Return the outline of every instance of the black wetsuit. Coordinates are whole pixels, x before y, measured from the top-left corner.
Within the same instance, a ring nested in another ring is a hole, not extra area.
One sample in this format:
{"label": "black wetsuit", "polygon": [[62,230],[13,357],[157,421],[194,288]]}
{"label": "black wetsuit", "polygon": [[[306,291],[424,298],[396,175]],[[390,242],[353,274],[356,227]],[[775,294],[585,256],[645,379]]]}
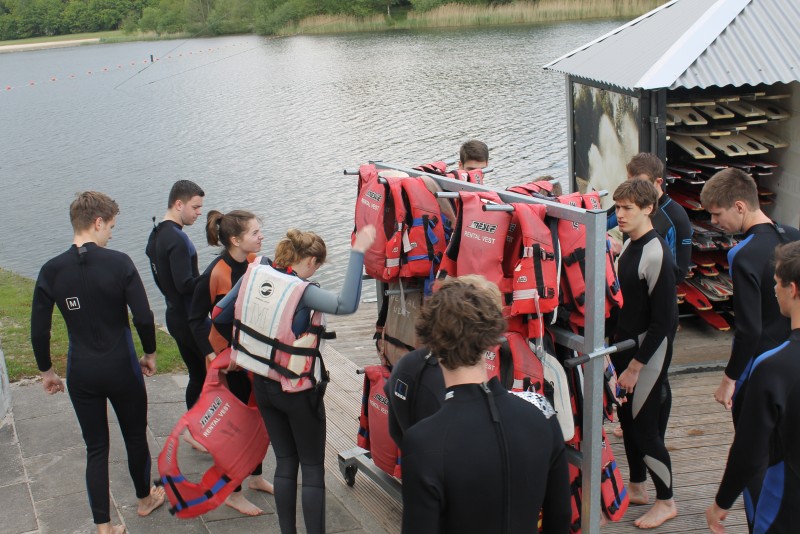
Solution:
{"label": "black wetsuit", "polygon": [[53,306],[57,306],[65,321],[69,335],[66,376],[69,395],[80,424],[87,451],[86,482],[94,523],[110,523],[109,482],[108,470],[109,438],[106,401],[110,401],[117,416],[127,452],[129,470],[138,499],[149,495],[151,468],[150,454],[146,437],[147,411],[147,396],[143,376],[134,347],[128,317],[129,307],[145,353],[153,353],[156,349],[155,324],[141,279],[131,259],[125,254],[88,243],[79,248],[75,246],[46,263],[40,271],[34,291],[31,315],[31,341],[39,370],[43,372],[51,369],[50,340]]}
{"label": "black wetsuit", "polygon": [[430,349],[421,348],[405,354],[394,366],[391,375],[384,386],[384,391],[389,401],[389,431],[392,438],[399,447],[402,443],[405,432],[419,421],[437,412],[444,402],[445,388],[443,377],[437,358],[430,356]]}
{"label": "black wetsuit", "polygon": [[492,379],[485,390],[486,384],[465,384],[447,388],[447,401],[437,413],[419,422],[407,431],[403,443],[403,534],[441,533],[536,533],[539,510],[543,512],[543,531],[552,534],[567,534],[570,523],[570,502],[567,459],[562,434],[552,408],[545,411],[509,393],[496,379]]}
{"label": "black wetsuit", "polygon": [[740,409],[740,394],[754,357],[777,346],[788,337],[790,330],[790,320],[781,315],[774,291],[774,251],[777,245],[800,239],[800,231],[792,227],[762,223],[749,228],[740,242],[728,252],[729,271],[733,282],[734,290],[733,303],[735,319],[735,333],[729,361],[724,373],[731,379],[737,381],[732,410],[733,420],[736,426]]}
{"label": "black wetsuit", "polygon": [[180,225],[170,220],[161,222],[151,233],[146,248],[146,253],[150,260],[151,270],[157,286],[165,297],[167,308],[165,316],[166,324],[170,334],[175,340],[182,358],[187,368],[189,379],[185,394],[186,408],[191,408],[199,397],[206,375],[205,356],[197,346],[189,324],[189,312],[196,283],[199,276],[197,253],[193,244]]}
{"label": "black wetsuit", "polygon": [[663,239],[652,229],[638,239],[626,241],[618,262],[618,273],[624,301],[619,317],[616,340],[633,339],[637,341],[637,348],[611,355],[618,374],[622,374],[634,358],[643,364],[634,392],[627,395],[627,401],[617,410],[624,433],[624,443],[630,470],[630,481],[637,483],[645,482],[648,470],[656,488],[657,499],[664,500],[672,498],[671,460],[664,443],[664,432],[671,408],[671,393],[667,377],[672,355],[672,346],[677,327],[678,311],[675,296],[675,267],[672,255]]}
{"label": "black wetsuit", "polygon": [[788,534],[797,532],[800,521],[800,414],[800,329],[795,329],[784,343],[756,358],[748,378],[748,386],[742,402],[737,428],[720,488],[716,496],[716,502],[722,509],[729,509],[751,479],[763,471],[764,463],[768,464],[757,506],[754,511],[751,502],[745,500],[749,516],[754,518],[754,532],[758,534]]}
{"label": "black wetsuit", "polygon": [[665,192],[659,199],[658,205],[661,216],[653,219],[654,228],[666,242],[675,260],[678,271],[676,278],[676,282],[682,281],[688,272],[691,261],[692,243],[691,239],[693,231],[690,221],[684,208],[670,198]]}

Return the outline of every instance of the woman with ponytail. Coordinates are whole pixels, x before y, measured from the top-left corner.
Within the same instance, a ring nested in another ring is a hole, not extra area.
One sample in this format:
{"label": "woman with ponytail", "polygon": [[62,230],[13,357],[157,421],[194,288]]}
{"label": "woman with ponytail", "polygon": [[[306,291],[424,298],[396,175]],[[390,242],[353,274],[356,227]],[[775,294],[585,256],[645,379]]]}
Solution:
{"label": "woman with ponytail", "polygon": [[[235,210],[225,214],[212,209],[207,215],[206,234],[208,245],[224,247],[222,253],[211,262],[199,279],[194,293],[189,320],[196,342],[209,362],[230,345],[232,331],[230,327],[219,327],[211,323],[210,313],[214,307],[230,290],[246,272],[248,264],[254,260],[261,247],[263,236],[258,218],[249,211]],[[251,382],[246,371],[233,369],[226,374],[229,389],[243,402],[247,403],[251,393]],[[244,497],[239,486],[226,500],[225,504],[246,515],[261,515],[263,511]],[[262,467],[259,463],[249,479],[248,488],[273,493],[273,485],[262,477]]]}
{"label": "woman with ponytail", "polygon": [[[327,291],[307,281],[326,260],[325,242],[317,234],[291,229],[277,245],[274,260],[262,259],[262,266],[248,274],[248,284],[258,275],[258,288],[270,288],[263,294],[267,299],[252,299],[267,302],[272,295],[274,304],[263,304],[259,311],[262,324],[281,324],[277,334],[259,332],[257,336],[272,348],[272,358],[259,357],[243,348],[236,357],[236,364],[253,371],[256,401],[265,423],[277,461],[274,482],[277,513],[282,534],[296,533],[297,470],[302,469],[302,504],[306,533],[316,534],[325,532],[325,503],[324,462],[326,435],[326,418],[323,398],[327,381],[321,354],[307,355],[317,347],[321,312],[339,315],[355,313],[360,297],[364,253],[375,239],[375,228],[367,225],[354,238],[343,287],[339,293]],[[238,284],[214,311],[214,324],[221,326],[232,322],[239,289]],[[246,298],[240,306],[255,305]],[[291,300],[293,305],[281,304]]]}

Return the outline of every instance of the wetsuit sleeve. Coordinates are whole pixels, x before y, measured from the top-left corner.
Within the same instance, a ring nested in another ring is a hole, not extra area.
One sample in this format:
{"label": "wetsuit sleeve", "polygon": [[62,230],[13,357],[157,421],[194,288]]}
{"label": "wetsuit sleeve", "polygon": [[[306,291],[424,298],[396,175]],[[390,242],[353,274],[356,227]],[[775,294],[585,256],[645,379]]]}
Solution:
{"label": "wetsuit sleeve", "polygon": [[52,366],[50,346],[52,318],[55,302],[48,284],[44,272],[40,272],[33,293],[31,312],[31,342],[38,369],[43,372],[49,370]]}
{"label": "wetsuit sleeve", "polygon": [[738,380],[745,370],[750,359],[756,356],[757,349],[762,329],[761,318],[762,314],[761,307],[761,291],[759,275],[751,270],[746,269],[742,262],[734,260],[731,266],[731,270],[735,295],[733,299],[733,307],[736,320],[736,329],[732,346],[730,358],[724,373],[733,380]]}
{"label": "wetsuit sleeve", "polygon": [[675,265],[672,256],[661,243],[660,239],[654,239],[647,244],[643,252],[639,271],[648,288],[650,319],[645,336],[635,356],[636,361],[646,364],[657,350],[665,338],[670,334],[670,330],[674,325],[674,315],[666,310],[673,310],[676,304],[675,289]]}
{"label": "wetsuit sleeve", "polygon": [[125,281],[125,295],[126,301],[132,313],[134,325],[141,341],[143,350],[147,355],[156,352],[156,345],[155,322],[143,284],[139,274],[130,258],[126,257],[128,264],[128,268]]}
{"label": "wetsuit sleeve", "polygon": [[189,317],[189,321],[193,336],[198,347],[203,355],[207,355],[215,352],[209,340],[210,330],[210,324],[208,317],[213,305],[210,300],[210,273],[204,273],[199,279],[194,292]]}
{"label": "wetsuit sleeve", "polygon": [[543,532],[569,532],[571,523],[571,512],[568,464],[563,437],[557,419],[554,415],[548,420],[552,430],[552,451],[549,470],[547,477],[547,485],[542,510]]}
{"label": "wetsuit sleeve", "polygon": [[[194,275],[192,261],[193,252],[189,248],[183,236],[178,235],[179,239],[174,239],[168,251],[168,257],[170,273],[176,290],[182,295],[192,295],[196,285],[197,279]],[[182,233],[182,230],[175,230]]]}
{"label": "wetsuit sleeve", "polygon": [[234,320],[235,306],[241,285],[242,278],[240,278],[226,296],[221,299],[214,307],[212,314],[212,320],[215,325],[231,325]]}
{"label": "wetsuit sleeve", "polygon": [[607,230],[610,230],[618,226],[618,223],[615,208],[613,207],[607,211]]}
{"label": "wetsuit sleeve", "polygon": [[779,415],[784,408],[778,400],[778,393],[769,381],[769,371],[764,364],[754,371],[749,381],[738,422],[725,470],[715,501],[721,509],[729,510],[755,474],[759,472],[769,457],[770,439],[777,424]]}
{"label": "wetsuit sleeve", "polygon": [[[683,218],[679,215],[672,217],[676,235],[676,261],[678,272],[676,281],[683,281],[688,273],[689,265],[691,261],[692,243],[691,239],[693,231],[687,215],[683,212]],[[682,211],[683,208],[673,201],[671,202]]]}
{"label": "wetsuit sleeve", "polygon": [[361,289],[361,281],[364,257],[363,253],[351,250],[348,267],[342,290],[338,295],[310,284],[305,291],[301,300],[301,306],[325,313],[336,315],[352,314],[357,310],[360,299]]}

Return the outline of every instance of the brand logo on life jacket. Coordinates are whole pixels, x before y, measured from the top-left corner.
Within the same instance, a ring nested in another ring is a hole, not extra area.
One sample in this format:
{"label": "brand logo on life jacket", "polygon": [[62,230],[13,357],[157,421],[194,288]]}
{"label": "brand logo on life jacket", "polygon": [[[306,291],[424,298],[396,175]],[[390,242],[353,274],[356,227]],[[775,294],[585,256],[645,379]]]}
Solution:
{"label": "brand logo on life jacket", "polygon": [[67,297],[66,299],[66,303],[68,310],[72,311],[80,309],[80,305],[78,297]]}
{"label": "brand logo on life jacket", "polygon": [[491,233],[495,233],[497,226],[496,224],[491,224],[475,220],[469,225],[469,227],[477,230],[486,232]]}
{"label": "brand logo on life jacket", "polygon": [[201,426],[205,426],[208,422],[214,415],[221,405],[222,401],[220,397],[216,397],[200,421]]}
{"label": "brand logo on life jacket", "polygon": [[525,283],[529,280],[527,280],[527,276],[523,275],[516,280],[520,283]]}
{"label": "brand logo on life jacket", "polygon": [[263,297],[270,297],[274,290],[274,287],[272,283],[268,281],[264,281],[261,285],[259,289],[260,293]]}
{"label": "brand logo on life jacket", "polygon": [[373,397],[381,403],[388,406],[388,398],[381,394],[380,393],[376,393]]}
{"label": "brand logo on life jacket", "polygon": [[383,195],[380,194],[376,192],[369,190],[366,192],[366,196],[376,201],[381,201]]}
{"label": "brand logo on life jacket", "polygon": [[493,361],[496,357],[496,353],[493,351],[488,350],[484,351],[484,358],[489,361]]}

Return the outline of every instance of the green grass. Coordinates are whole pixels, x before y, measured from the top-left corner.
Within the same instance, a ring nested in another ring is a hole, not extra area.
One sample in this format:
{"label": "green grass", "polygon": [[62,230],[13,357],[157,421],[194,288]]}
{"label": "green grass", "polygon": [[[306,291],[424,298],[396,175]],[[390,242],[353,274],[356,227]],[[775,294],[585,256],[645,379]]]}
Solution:
{"label": "green grass", "polygon": [[[34,285],[33,281],[6,270],[0,268],[0,343],[4,353],[10,381],[14,382],[24,378],[35,377],[39,375],[33,354],[30,339],[30,312]],[[185,372],[183,362],[174,341],[165,331],[157,330],[157,373]],[[65,372],[68,343],[66,327],[60,313],[55,308],[51,333],[51,355],[56,373],[63,377]],[[138,355],[143,353],[140,343],[134,329],[133,337]]]}

